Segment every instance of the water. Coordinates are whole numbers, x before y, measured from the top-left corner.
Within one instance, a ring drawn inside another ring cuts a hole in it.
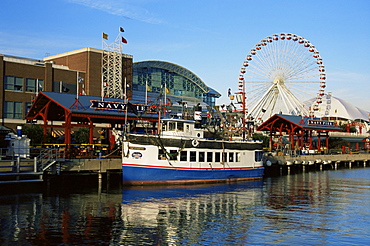
[[[69,186],[38,188],[34,191],[0,194],[0,245],[7,245],[298,245],[370,245],[370,168],[357,168],[332,171],[312,172],[287,176],[268,178],[258,181],[222,185],[182,186],[142,188],[98,188],[96,184],[86,186],[73,184]]]

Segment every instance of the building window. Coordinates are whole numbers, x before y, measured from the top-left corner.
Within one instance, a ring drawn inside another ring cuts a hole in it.
[[[26,103],[25,104],[25,115],[27,115],[32,105],[33,104],[28,102]]]
[[[22,103],[20,102],[5,101],[4,104],[4,118],[15,119],[21,119],[23,118],[22,111]]]
[[[54,92],[63,93],[72,94],[76,94],[77,90],[77,86],[78,85],[69,83],[61,82],[55,82],[54,80],[52,87],[52,91]]]
[[[39,79],[35,79],[27,78],[26,81],[26,91],[29,92],[38,92],[43,91],[44,81]]]
[[[22,91],[23,89],[23,78],[19,77],[7,76],[5,76],[5,90]]]

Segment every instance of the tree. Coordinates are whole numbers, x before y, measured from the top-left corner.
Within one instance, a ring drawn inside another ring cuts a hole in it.
[[[43,129],[40,125],[32,124],[26,124],[22,126],[22,131],[25,136],[26,134],[29,139],[30,137],[30,141],[31,145],[41,144],[43,140]]]
[[[341,146],[348,146],[348,141],[344,139],[340,138],[329,138],[329,149],[339,149],[343,147]]]
[[[269,138],[270,140],[269,136],[264,135],[259,133],[254,133],[252,136],[253,140],[262,140],[262,146],[265,147],[269,147]]]
[[[80,144],[89,143],[89,128],[85,127],[81,127],[83,128],[80,128],[72,134],[72,137],[75,139],[76,143]]]

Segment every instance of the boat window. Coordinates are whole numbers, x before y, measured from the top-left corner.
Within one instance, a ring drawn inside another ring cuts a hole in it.
[[[231,162],[234,162],[234,154],[235,153],[231,152],[229,154],[229,160],[227,161]]]
[[[170,157],[169,155],[170,159],[171,160],[177,160],[178,152],[175,150],[170,150]]]
[[[178,122],[177,125],[177,130],[180,131],[184,131],[184,123],[182,122]]]
[[[186,130],[187,132],[190,131],[190,127],[189,124],[186,124]]]
[[[166,122],[163,122],[162,125],[162,131],[166,131],[167,127],[167,126]]]
[[[212,158],[213,156],[213,152],[209,152],[205,153],[207,154],[207,162],[213,162],[213,158]]]
[[[187,161],[187,151],[181,151],[180,154],[180,161]]]
[[[190,151],[190,162],[196,162],[196,151]]]
[[[241,156],[240,152],[237,152],[236,155],[236,162],[240,162],[241,160]]]
[[[163,150],[164,149],[159,149],[158,154],[158,160],[166,160],[166,156]]]
[[[222,153],[218,152],[215,152],[215,162],[220,162],[221,159],[219,158],[221,157],[220,154]]]
[[[176,123],[174,122],[169,122],[169,126],[168,129],[169,127],[168,131],[174,131],[176,128]]]
[[[262,161],[263,153],[262,151],[255,151],[255,161],[258,162]]]
[[[199,157],[199,162],[204,162],[205,160],[205,152],[199,152],[199,156],[198,159]]]

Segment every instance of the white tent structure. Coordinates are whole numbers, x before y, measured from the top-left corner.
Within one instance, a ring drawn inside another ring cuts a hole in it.
[[[360,119],[365,121],[369,121],[369,114],[370,112],[366,111],[354,106],[345,100],[334,97],[330,93],[323,96],[321,105],[320,103],[318,111],[315,111],[315,117],[328,117],[343,118],[349,120],[358,120]],[[306,105],[312,105],[316,99],[316,97],[306,102]]]

